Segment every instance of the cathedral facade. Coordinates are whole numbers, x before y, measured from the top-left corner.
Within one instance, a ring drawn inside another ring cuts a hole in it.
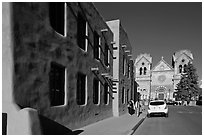
[[[152,58],[150,54],[140,54],[136,59],[134,64],[135,68],[135,79],[136,81],[139,85],[137,89],[141,96],[141,100],[145,100],[147,101],[150,99],[155,100],[153,99],[171,100],[175,100],[174,96],[174,92],[176,92],[176,86],[179,82],[181,78],[181,74],[186,72],[185,71],[184,69],[189,62],[193,63],[192,62],[193,58],[193,54],[188,50],[182,50],[175,52],[172,57],[172,63],[171,65],[166,62],[162,56],[161,59],[153,68],[152,65]]]

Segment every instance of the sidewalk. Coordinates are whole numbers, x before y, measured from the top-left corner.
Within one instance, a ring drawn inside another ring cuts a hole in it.
[[[108,118],[106,119],[92,124],[81,128],[78,130],[85,130],[79,135],[129,135],[133,133],[139,126],[144,120],[146,117],[146,110],[144,110],[140,115],[138,118],[136,115],[129,115],[128,113],[123,115],[119,117],[114,117]]]

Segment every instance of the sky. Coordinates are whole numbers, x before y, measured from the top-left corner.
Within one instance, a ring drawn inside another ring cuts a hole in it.
[[[120,19],[123,27],[126,31],[128,35],[129,40],[131,44],[132,48],[133,59],[135,60],[138,55],[142,53],[147,53],[151,55],[153,60],[153,68],[160,60],[163,55],[165,61],[171,65],[172,57],[175,52],[180,50],[187,49],[191,51],[193,55],[193,64],[197,71],[200,81],[202,78],[202,2],[181,2],[163,2],[165,3],[157,2],[99,2],[95,2],[94,4],[97,9],[102,17],[107,21],[116,19]]]

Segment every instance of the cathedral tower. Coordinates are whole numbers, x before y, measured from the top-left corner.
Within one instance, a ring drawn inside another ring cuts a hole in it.
[[[135,79],[138,84],[139,84],[138,89],[139,94],[140,92],[141,98],[141,99],[146,101],[147,102],[149,98],[150,93],[151,81],[150,83],[151,79],[151,74],[152,60],[152,56],[151,58],[150,54],[141,54],[136,58],[135,62],[134,67],[135,65]]]

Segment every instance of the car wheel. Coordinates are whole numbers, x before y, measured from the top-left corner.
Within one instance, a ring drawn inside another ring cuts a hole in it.
[[[168,117],[168,113],[164,115],[166,116],[164,117]]]
[[[147,117],[150,118],[150,114],[147,114]]]

